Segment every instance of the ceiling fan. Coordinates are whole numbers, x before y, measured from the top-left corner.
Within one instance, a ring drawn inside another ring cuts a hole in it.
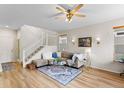
[[[65,14],[66,16],[66,21],[68,21],[70,23],[72,20],[73,15],[74,16],[79,17],[83,17],[87,16],[79,13],[78,14],[78,10],[82,7],[83,7],[83,4],[80,4],[78,5],[72,9],[65,7],[63,6],[65,5],[58,5],[60,6],[55,8],[59,11],[58,15],[55,16],[57,16],[61,14]]]

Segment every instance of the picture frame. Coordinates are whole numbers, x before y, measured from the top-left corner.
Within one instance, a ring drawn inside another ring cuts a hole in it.
[[[92,37],[84,37],[82,38],[78,38],[78,47],[92,47]]]

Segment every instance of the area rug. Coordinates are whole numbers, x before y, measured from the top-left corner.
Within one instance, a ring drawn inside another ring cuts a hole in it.
[[[12,63],[3,63],[1,65],[2,67],[2,71],[10,71],[15,69],[15,65]]]
[[[68,84],[68,83],[81,73],[81,71],[79,69],[73,68],[66,66],[60,66],[56,65],[58,66],[54,65],[52,66],[46,66],[38,68],[39,71],[42,72],[47,75],[59,82],[64,85]]]

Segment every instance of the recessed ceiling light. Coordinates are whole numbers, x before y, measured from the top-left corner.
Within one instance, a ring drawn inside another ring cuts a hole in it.
[[[4,26],[8,28],[9,26],[8,25]]]

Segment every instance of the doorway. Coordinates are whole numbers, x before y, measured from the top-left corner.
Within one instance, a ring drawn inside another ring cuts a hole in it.
[[[17,48],[16,43],[17,38],[16,31],[11,30],[7,29],[0,29],[0,63],[13,62],[15,62],[17,57],[17,56],[16,46]]]

